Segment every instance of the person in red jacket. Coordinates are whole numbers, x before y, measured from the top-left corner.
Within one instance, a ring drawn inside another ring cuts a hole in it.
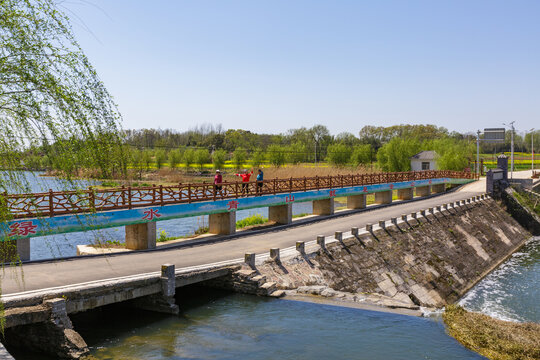
[[[220,172],[220,170],[216,170],[216,174],[214,178],[214,193],[215,193],[219,192],[221,196],[223,196],[222,189],[222,176]]]
[[[239,173],[234,175],[239,176],[242,178],[242,194],[247,193],[245,194],[249,194],[249,182],[250,178],[253,173],[253,170],[250,171],[252,172],[248,172],[248,170],[244,170],[243,173]]]

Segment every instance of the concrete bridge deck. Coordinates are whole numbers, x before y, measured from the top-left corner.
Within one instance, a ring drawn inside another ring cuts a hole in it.
[[[1,276],[3,299],[23,292],[33,291],[101,280],[154,272],[164,263],[174,264],[176,269],[240,259],[248,252],[259,253],[267,253],[268,249],[277,247],[282,248],[293,246],[298,241],[312,241],[319,235],[332,235],[336,230],[349,231],[351,227],[361,227],[368,223],[399,216],[431,207],[468,198],[484,193],[485,182],[481,180],[467,185],[454,192],[432,197],[397,203],[391,206],[380,207],[337,217],[322,217],[308,224],[292,227],[285,226],[269,230],[259,234],[226,237],[221,241],[216,241],[209,244],[143,251],[103,256],[83,257],[74,259],[60,260],[26,264],[22,267],[6,267]]]
[[[269,229],[261,233],[240,235],[225,237],[220,241],[215,241],[206,244],[140,251],[110,255],[83,257],[64,260],[56,260],[24,264],[22,268],[18,266],[5,266],[0,277],[2,288],[2,298],[12,297],[23,293],[95,281],[156,272],[163,263],[173,264],[179,269],[236,260],[241,261],[245,253],[267,253],[270,248],[283,248],[294,246],[297,241],[312,241],[319,235],[331,235],[336,231],[348,231],[353,227],[362,227],[369,223],[375,223],[382,219],[396,217],[451,202],[462,200],[485,192],[485,178],[478,181],[465,185],[454,192],[410,201],[397,202],[392,205],[361,210],[342,216],[319,217],[304,225],[290,227],[285,226]],[[530,178],[531,171],[514,172],[514,178]]]

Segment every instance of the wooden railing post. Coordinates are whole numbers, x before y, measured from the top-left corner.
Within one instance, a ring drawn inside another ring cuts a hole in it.
[[[293,190],[293,180],[292,176],[289,180],[289,192],[292,192]]]
[[[191,185],[192,184],[188,183],[188,203],[191,203]]]
[[[319,189],[319,178],[317,174],[316,176],[316,187],[318,191]]]
[[[89,190],[89,205],[91,210],[94,211],[98,209],[95,209],[95,196],[93,188],[90,185],[88,192]]]
[[[156,203],[156,184],[152,184],[152,205],[155,205]]]
[[[160,205],[163,206],[164,206],[163,188],[163,185],[160,185],[159,187],[160,201]]]
[[[307,181],[305,175],[303,180],[304,186],[304,192],[307,191]]]
[[[54,216],[54,197],[53,190],[51,189],[49,189],[49,216],[52,217]]]
[[[276,178],[274,178],[273,181],[273,193],[275,196],[276,192]]]
[[[131,186],[128,186],[128,209],[131,209],[132,207],[132,201]]]
[[[122,206],[125,207],[126,203],[125,191],[125,187],[126,186],[122,185],[121,200],[122,198]]]

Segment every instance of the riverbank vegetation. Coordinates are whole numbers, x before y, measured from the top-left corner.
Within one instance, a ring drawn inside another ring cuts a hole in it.
[[[443,315],[449,334],[455,338],[466,347],[492,360],[531,360],[540,358],[540,324],[532,323],[521,323],[509,322],[495,319],[483,314],[467,311],[461,307],[456,305],[450,305],[446,309]]]

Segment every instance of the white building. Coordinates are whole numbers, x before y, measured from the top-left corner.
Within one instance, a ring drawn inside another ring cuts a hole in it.
[[[436,163],[437,153],[434,151],[423,151],[415,155],[410,158],[411,162],[411,171],[433,170],[437,170],[437,161]]]

